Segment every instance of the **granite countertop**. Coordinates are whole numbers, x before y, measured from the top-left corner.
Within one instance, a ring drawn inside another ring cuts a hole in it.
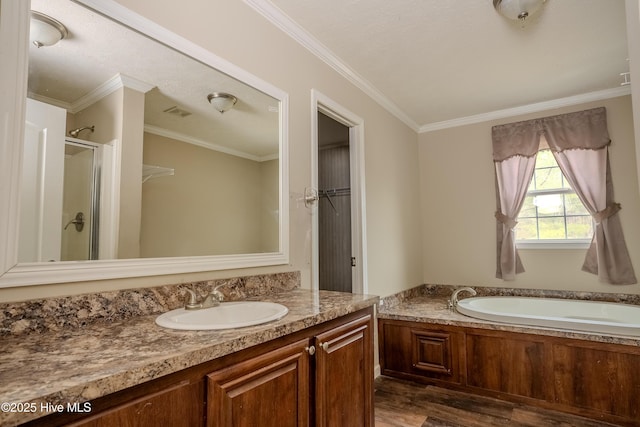
[[[162,328],[155,324],[156,314],[136,317],[107,324],[93,324],[86,327],[2,337],[0,352],[0,403],[29,403],[40,409],[40,404],[63,404],[84,402],[191,367],[258,344],[266,342],[374,305],[378,302],[378,297],[326,291],[316,292],[300,288],[259,298],[261,300],[281,303],[289,308],[289,312],[283,319],[263,325],[223,331],[181,331]],[[0,425],[10,427],[48,414],[40,412],[7,412],[3,410],[0,414]]]
[[[378,309],[377,318],[384,319],[412,321],[425,323],[502,331],[571,338],[598,342],[640,346],[640,340],[636,338],[627,336],[603,335],[599,333],[594,333],[554,328],[503,323],[473,318],[448,309],[448,296],[434,295],[423,296],[417,295],[396,303],[383,305]]]

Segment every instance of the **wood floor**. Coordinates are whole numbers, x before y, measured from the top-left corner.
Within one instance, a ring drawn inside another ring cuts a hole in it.
[[[427,386],[380,376],[375,380],[375,427],[490,427],[494,426],[563,427],[601,427],[614,425],[603,422],[495,399],[473,395],[432,386]]]

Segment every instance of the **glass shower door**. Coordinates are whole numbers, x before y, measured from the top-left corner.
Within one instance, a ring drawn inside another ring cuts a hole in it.
[[[96,147],[88,144],[67,140],[65,144],[64,177],[61,252],[61,261],[93,260],[98,258],[98,237],[99,169],[99,164]]]

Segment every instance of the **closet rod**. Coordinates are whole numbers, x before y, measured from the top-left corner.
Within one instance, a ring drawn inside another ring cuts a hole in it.
[[[325,196],[329,196],[350,195],[350,188],[348,187],[344,187],[342,188],[324,189],[318,190],[318,194],[320,197]]]

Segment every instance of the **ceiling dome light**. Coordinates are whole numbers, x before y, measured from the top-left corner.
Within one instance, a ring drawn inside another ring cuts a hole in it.
[[[30,40],[35,46],[39,48],[43,46],[51,46],[63,39],[68,35],[68,31],[64,25],[58,21],[46,15],[35,11],[31,11],[30,30]]]
[[[528,17],[534,14],[542,5],[547,0],[493,0],[493,5],[496,10],[508,19],[524,21]]]
[[[223,113],[231,109],[237,102],[237,98],[231,94],[219,92],[215,92],[208,95],[207,98],[210,104],[218,111],[222,114]]]

